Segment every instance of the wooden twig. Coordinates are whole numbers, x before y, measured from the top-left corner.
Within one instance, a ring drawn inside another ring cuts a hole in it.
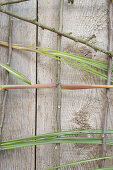
[[[41,88],[57,88],[57,84],[35,84],[33,85],[0,85],[0,90],[17,89],[26,89]],[[113,88],[113,85],[86,85],[76,84],[78,85],[74,84],[61,84],[61,89],[64,90],[73,90],[86,89],[101,88],[106,88],[104,89]]]
[[[13,4],[22,3],[20,2],[30,1],[28,0],[15,0],[17,1],[12,1],[4,2],[0,3],[0,7],[1,6]]]
[[[80,39],[76,37],[72,36],[67,33],[63,32],[61,32],[58,30],[52,27],[47,26],[40,23],[35,20],[37,19],[32,20],[19,16],[7,10],[3,9],[1,5],[0,6],[0,12],[4,13],[18,19],[25,21],[29,23],[31,23],[35,25],[40,27],[40,28],[48,30],[57,34],[61,36],[63,36],[72,40],[76,42],[78,42],[90,47],[96,51],[100,51],[100,52],[104,53],[113,57],[113,52],[111,52],[109,51],[94,45],[95,44],[90,43],[86,40]]]
[[[107,151],[106,140],[107,123],[108,116],[110,113],[110,89],[106,89],[106,108],[104,116],[103,127],[103,133],[102,137],[103,139],[102,152],[102,156],[106,156]],[[113,8],[112,7],[112,0],[110,0],[109,5],[109,27],[108,31],[109,29],[108,42],[108,50],[111,51],[112,51],[112,44],[113,46],[112,40],[113,42],[112,35],[112,30],[113,32],[112,27],[112,21],[113,17],[112,12]],[[108,74],[107,85],[110,85],[111,84],[112,68],[112,57],[110,56],[108,56]],[[105,159],[103,159],[102,162],[102,167],[106,166],[105,165]]]
[[[61,98],[62,94],[61,89],[61,61],[57,61],[57,86],[58,84],[57,89],[57,109],[56,116],[57,128],[57,132],[61,131]],[[63,10],[64,0],[60,0],[60,4],[59,19],[59,31],[62,32],[63,28]],[[56,165],[60,165],[60,144],[56,144],[57,147],[56,152]],[[62,36],[58,35],[57,42],[57,50],[61,50],[61,37]]]
[[[93,39],[94,38],[96,38],[96,35],[94,33],[93,35],[87,38],[86,40],[89,41]]]
[[[9,49],[8,54],[7,64],[9,67],[10,63],[12,54],[12,44],[11,46],[12,42],[12,26],[13,22],[10,16],[9,21],[9,43],[8,41],[9,45]],[[2,130],[4,121],[5,113],[5,108],[6,100],[8,92],[5,88],[4,95],[2,106],[1,118],[0,123],[0,142],[2,139]],[[9,74],[9,72],[7,72],[6,79],[6,86],[8,84]]]
[[[60,118],[61,108],[61,82],[60,78],[61,74],[61,61],[58,61],[57,64],[57,85],[58,83],[57,92],[57,131],[61,131],[61,127],[60,122],[61,124],[60,120],[61,122]],[[60,16],[59,31],[61,31],[62,33],[63,27],[63,10],[64,0],[60,0]],[[61,50],[61,36],[58,36],[57,43],[57,50]]]

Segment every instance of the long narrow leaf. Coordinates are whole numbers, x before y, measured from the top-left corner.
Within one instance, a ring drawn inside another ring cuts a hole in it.
[[[113,166],[111,167],[106,167],[102,168],[90,169],[93,170],[113,170]]]
[[[40,138],[57,137],[64,136],[69,135],[67,136],[72,135],[83,135],[92,134],[90,135],[95,134],[102,134],[102,130],[90,129],[88,130],[82,130],[68,131],[56,132],[43,134],[35,136],[28,137],[24,138],[16,139],[15,140],[15,141],[21,140],[22,142],[22,140],[26,140]],[[113,130],[107,130],[106,134],[113,134]],[[14,141],[14,140],[10,140],[8,141],[10,142]],[[7,143],[7,141],[2,142],[5,143]]]
[[[29,79],[21,73],[12,68],[1,62],[0,63],[1,68],[2,67],[10,73],[19,79],[26,83],[31,85],[31,83]]]
[[[103,73],[101,73],[101,70],[107,71],[108,69],[108,63],[106,62],[101,61],[92,59],[90,58],[79,56],[75,54],[71,54],[69,53],[56,50],[52,49],[39,47],[26,45],[16,44],[12,44],[12,47],[18,49],[28,51],[39,53],[55,59],[58,60],[59,60],[72,66],[75,67],[80,68],[78,69],[84,70],[90,73],[103,78],[106,79],[107,79],[107,75]],[[0,41],[0,44],[6,46],[8,46],[8,44],[9,43],[5,42]],[[113,78],[112,77],[111,82],[113,82]],[[99,69],[100,71],[96,70]],[[59,57],[61,58],[58,58]]]
[[[61,61],[68,64],[72,66],[80,69],[86,71],[95,75],[103,78],[107,80],[107,75],[104,74],[96,70],[85,64],[84,65],[80,63],[76,63],[73,61],[72,63],[72,61],[67,59],[63,60],[61,59],[63,58],[59,58],[55,56],[51,56],[51,55],[40,52],[42,54],[57,60],[60,61]],[[113,80],[111,77],[111,82],[113,82]]]
[[[1,150],[4,150],[17,148],[30,146],[41,145],[49,144],[60,143],[74,143],[78,144],[76,143],[81,144],[79,143],[86,144],[102,144],[102,138],[91,138],[90,140],[90,137],[77,137],[79,138],[75,137],[71,138],[67,137],[63,138],[65,137],[56,138],[58,137],[55,138],[51,137],[53,138],[49,137],[51,138],[38,139],[23,141],[19,140],[21,141],[15,141],[3,144],[2,142],[1,146]],[[106,141],[107,145],[113,145],[113,139],[112,141],[108,141],[108,140]]]
[[[1,145],[1,150],[4,150],[17,148],[30,146],[39,145],[51,144],[58,143],[76,143],[93,144],[102,144],[102,138],[100,137],[87,137],[83,136],[88,134],[92,135],[94,134],[97,135],[103,134],[101,130],[82,130],[80,131],[71,131],[57,132],[45,134],[35,136],[24,138],[12,140],[2,142]],[[106,141],[107,145],[113,145],[113,139],[107,139]],[[107,134],[113,134],[113,131],[108,129]]]
[[[100,160],[104,159],[108,159],[113,158],[113,156],[107,156],[105,157],[101,157],[90,159],[83,160],[69,163],[60,165],[55,167],[46,169],[47,170],[54,170],[54,169],[66,167],[79,164],[83,163],[87,163],[88,162]]]

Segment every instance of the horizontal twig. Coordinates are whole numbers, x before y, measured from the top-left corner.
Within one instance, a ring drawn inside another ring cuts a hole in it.
[[[19,3],[27,1],[30,1],[28,0],[18,0],[14,1],[4,2],[0,3],[0,7],[1,6],[13,4]]]
[[[113,88],[113,85],[83,85],[77,84],[79,85],[72,84],[68,85],[65,84],[61,85],[62,89],[72,90],[81,89],[86,89],[99,88]]]
[[[59,85],[55,84],[44,84],[46,85],[42,84],[36,84],[32,85],[0,85],[0,90],[16,89],[26,89],[41,88],[55,88]],[[61,87],[63,90],[67,90],[65,89],[70,90],[85,89],[102,88],[113,88],[113,85],[86,85],[76,84],[78,85],[74,84],[62,84]]]
[[[63,36],[72,40],[76,42],[78,42],[86,45],[87,46],[88,46],[97,51],[99,51],[106,54],[112,56],[113,58],[113,52],[111,52],[109,51],[94,45],[94,44],[89,43],[87,40],[80,39],[76,37],[70,35],[64,32],[62,32],[52,27],[47,26],[42,24],[42,23],[37,22],[36,19],[32,20],[19,16],[7,10],[3,9],[1,5],[0,6],[0,12],[4,13],[15,18],[25,21],[29,23],[31,23],[35,25],[40,27],[40,28],[48,30],[57,34],[61,36]]]

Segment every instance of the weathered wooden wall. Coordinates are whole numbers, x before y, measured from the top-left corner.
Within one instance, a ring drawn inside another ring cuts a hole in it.
[[[35,103],[36,105],[35,98],[35,90],[22,90],[12,91],[13,90],[9,91],[6,105],[5,114],[5,120],[3,130],[3,140],[7,140],[27,136],[35,135]],[[35,161],[35,154],[34,147],[31,147],[27,149],[20,149],[13,151],[1,152],[0,155],[0,169],[3,170],[10,169],[8,170],[15,169],[30,169],[28,170],[34,169]],[[35,53],[31,53],[13,50],[13,52],[11,62],[11,66],[24,74],[29,76],[31,79],[33,83],[35,83],[36,77],[36,55]],[[17,43],[21,43],[23,42],[25,44],[36,45],[36,27],[32,25],[19,20],[13,19],[13,36],[12,41]],[[36,16],[36,3],[35,1],[31,1],[27,3],[23,3],[16,5],[10,5],[9,10],[13,11],[19,15],[31,18],[35,18]],[[0,39],[7,41],[8,39],[8,31],[9,21],[8,23],[9,18],[8,16],[1,14],[0,15]],[[8,50],[1,47],[1,61],[5,62],[7,58],[8,52]],[[10,75],[9,80],[9,84],[21,84],[21,82]],[[1,79],[4,73],[0,72],[1,77],[0,75],[1,83],[4,84],[5,82],[5,78]]]
[[[40,89],[36,90],[9,90],[8,95],[5,113],[5,119],[3,131],[3,140],[15,139],[16,138],[30,136],[43,133],[56,131],[56,116],[57,98],[56,89]],[[75,36],[86,39],[94,34],[97,36],[91,41],[95,44],[106,49],[108,44],[108,2],[105,0],[97,1],[99,0],[76,0],[73,5],[68,3],[68,0],[64,0],[63,29],[64,32],[72,32]],[[94,89],[92,90],[62,91],[61,124],[61,129],[64,130],[87,129],[91,128],[93,129],[98,128],[98,129],[102,128],[102,118],[105,108],[105,90],[101,89]],[[44,146],[32,147],[0,152],[0,170],[43,170],[46,168],[51,167],[56,165],[56,144]],[[56,83],[57,79],[57,64],[55,60],[46,57],[38,54],[13,50],[13,53],[11,61],[11,66],[16,69],[29,76],[33,83],[40,83],[44,84],[49,83]],[[13,5],[7,7],[15,13],[28,18],[36,18],[38,15],[38,20],[46,25],[58,28],[59,26],[59,10],[60,0],[32,0],[29,2]],[[34,45],[38,44],[42,47],[48,47],[56,49],[57,47],[57,35],[48,31],[38,28],[28,23],[15,19],[13,19],[13,43],[18,43]],[[61,164],[73,161],[100,156],[101,147],[81,144],[60,144],[60,160]],[[61,64],[61,83],[71,84],[105,84],[106,82],[100,78],[71,67],[65,64]],[[108,58],[103,54],[95,51],[83,45],[74,42],[65,38],[62,38],[62,50],[87,56],[87,57],[97,59],[105,60]],[[8,37],[9,17],[4,14],[0,14],[0,40],[4,41],[8,41]],[[87,170],[92,168],[99,168],[97,162],[93,162],[76,167],[61,168],[64,170],[72,170],[76,169],[81,170]],[[6,48],[0,46],[0,57],[2,62],[6,63],[8,52]],[[0,68],[0,78],[1,84],[5,84],[5,71]],[[22,84],[17,79],[10,75],[9,80],[9,84]],[[109,123],[109,128],[113,129],[112,120],[110,116]],[[0,108],[2,104],[3,94],[1,91],[0,98]],[[112,103],[111,105],[111,112],[112,110]],[[111,95],[111,101],[113,99]]]
[[[64,12],[64,32],[72,32],[76,36],[80,38],[86,39],[94,34],[96,35],[96,38],[92,39],[92,42],[97,45],[106,49],[107,47],[108,40],[107,24],[108,20],[107,11],[107,1],[105,0],[101,1],[89,0],[84,1],[80,0],[74,3],[74,5],[68,5],[65,1]],[[90,90],[78,90],[73,92],[63,91],[62,100],[62,130],[80,129],[101,128],[102,118],[105,102],[105,90],[96,89]],[[99,156],[100,151],[98,146],[94,145],[94,146],[90,145],[76,144],[65,144],[60,147],[62,148],[61,153],[61,163],[75,161],[80,159],[84,159],[91,158]],[[91,75],[86,72],[82,71],[78,71],[78,69],[74,69],[66,65],[62,64],[62,83],[77,84],[104,84],[105,82],[101,79]],[[75,43],[67,39],[63,38],[62,43],[62,49],[73,53],[77,53],[83,56],[86,56],[90,58],[99,59],[105,59],[105,55],[101,53],[97,52],[97,53],[92,49],[78,43]],[[79,165],[77,169],[84,170],[96,168],[98,167],[97,161],[92,163],[89,163],[85,165]]]

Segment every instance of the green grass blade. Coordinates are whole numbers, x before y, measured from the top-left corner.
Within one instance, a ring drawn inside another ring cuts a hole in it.
[[[54,170],[54,169],[66,167],[79,164],[83,163],[87,163],[88,162],[100,160],[104,159],[108,159],[113,158],[113,156],[107,156],[105,157],[101,157],[90,159],[83,160],[69,163],[60,165],[55,167],[46,169],[47,170]]]
[[[61,57],[63,57],[71,59],[77,61],[81,63],[88,64],[94,67],[107,71],[108,67],[108,66],[107,62],[99,61],[100,60],[95,60],[90,58],[79,56],[77,55],[64,52],[55,50],[53,51],[54,50],[50,51],[47,51],[47,53],[55,56],[63,58]]]
[[[12,68],[1,62],[0,63],[1,68],[2,67],[10,73],[19,79],[26,83],[31,85],[31,83],[29,79],[21,73]]]
[[[102,139],[100,138],[82,137],[50,137],[46,138],[30,138],[32,139],[22,141],[22,140],[15,141],[15,140],[11,142],[3,143],[2,142],[1,147],[12,145],[16,145],[15,146],[19,144],[27,143],[32,142],[42,142],[48,140],[52,143],[82,143],[97,144],[102,144]]]
[[[106,167],[102,168],[90,169],[93,170],[113,170],[113,166],[111,167]]]
[[[104,74],[100,72],[89,66],[85,64],[84,65],[80,63],[76,63],[71,61],[72,60],[59,58],[55,56],[53,56],[48,54],[43,52],[44,53],[40,52],[42,54],[54,59],[59,61],[63,62],[72,66],[80,69],[86,71],[95,75],[99,77],[101,77],[105,79],[106,81],[107,79],[107,75]],[[113,82],[113,78],[112,77],[111,82]]]
[[[9,142],[13,142],[16,141],[17,142],[21,140],[22,141],[32,140],[37,139],[41,139],[42,137],[42,139],[50,137],[58,137],[65,136],[69,135],[67,136],[72,135],[70,136],[75,135],[83,135],[92,134],[90,135],[96,134],[97,135],[102,134],[102,130],[99,130],[91,129],[89,130],[82,130],[68,131],[56,132],[43,134],[35,136],[34,136],[23,138],[13,140],[5,141],[2,142],[2,145]],[[107,130],[106,134],[113,134],[113,130]]]
[[[76,67],[82,70],[84,70],[99,77],[101,77],[107,80],[107,75],[102,73],[96,69],[100,69],[101,71],[105,70],[103,71],[108,71],[108,63],[106,62],[97,60],[90,58],[79,56],[78,55],[65,52],[52,49],[39,47],[34,46],[24,45],[14,44],[13,47],[17,49],[28,51],[39,53],[55,59],[61,61],[70,65],[74,67]],[[113,78],[112,77],[111,82],[113,82]],[[59,57],[61,58],[58,58]]]
[[[50,144],[59,143],[75,143],[92,144],[102,144],[102,138],[98,137],[89,137],[77,136],[80,135],[95,134],[99,135],[103,133],[102,132],[101,130],[95,130],[91,129],[93,130],[87,130],[71,131],[57,132],[44,134],[30,137],[17,139],[13,140],[6,141],[1,143],[1,150],[13,149],[15,148],[31,146],[38,145]],[[107,139],[106,143],[108,144],[106,145],[113,145],[113,139]],[[109,130],[108,129],[107,134],[113,134],[113,130]]]
[[[90,58],[79,56],[78,55],[65,52],[52,49],[50,49],[38,47],[39,49],[48,54],[53,55],[59,57],[63,58],[61,57],[63,57],[71,59],[76,61],[80,61],[79,62],[91,65],[97,68],[99,68],[106,71],[108,70],[108,63],[106,62],[97,60]]]

